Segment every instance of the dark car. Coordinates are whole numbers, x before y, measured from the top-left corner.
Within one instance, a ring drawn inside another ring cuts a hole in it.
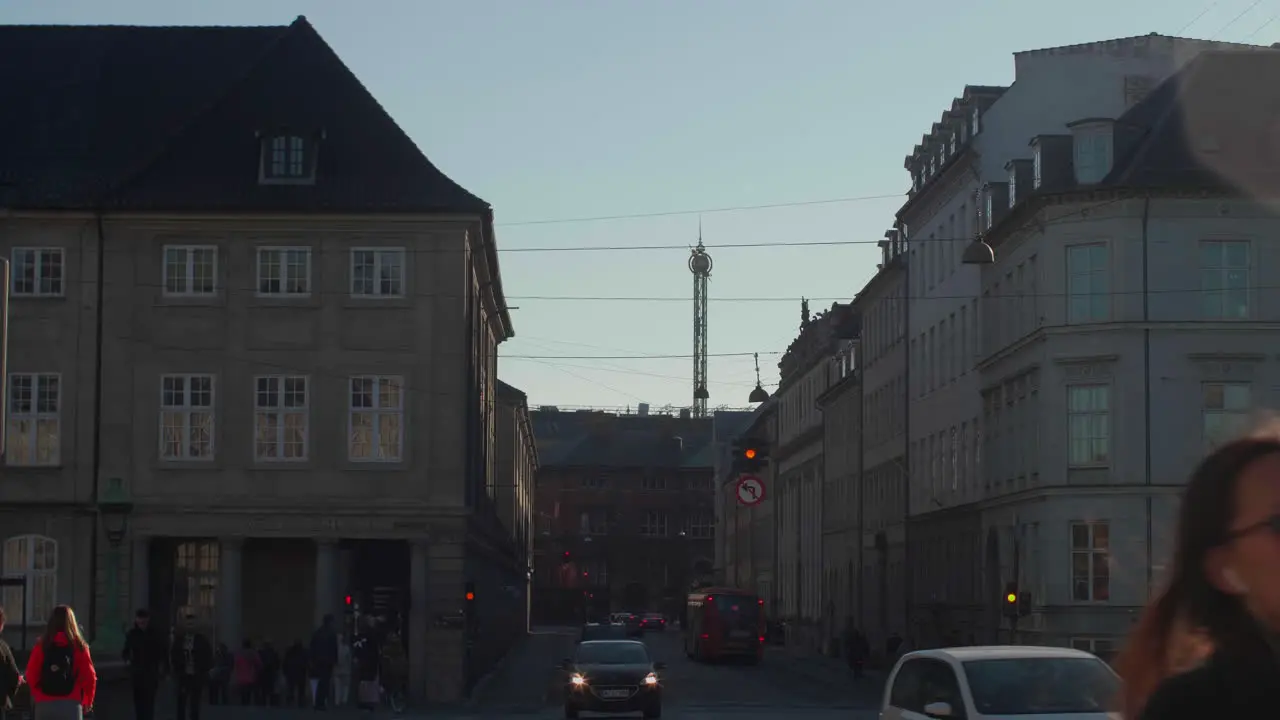
[[[634,640],[599,640],[583,642],[577,646],[575,657],[564,661],[563,668],[567,674],[564,707],[565,717],[569,719],[577,718],[582,711],[608,713],[642,712],[645,718],[660,718],[662,710],[662,690],[658,672],[665,669],[665,664],[652,661],[647,648],[642,642]]]
[[[666,626],[666,619],[661,613],[646,613],[639,619],[639,630],[644,631],[656,630],[658,631],[665,630]]]
[[[622,612],[614,614],[614,622],[624,624],[627,630],[628,636],[633,637],[638,637],[643,634],[640,627],[641,617],[634,613]]]
[[[625,625],[613,623],[587,623],[582,627],[578,642],[582,642],[598,640],[624,639],[628,638],[628,632]]]

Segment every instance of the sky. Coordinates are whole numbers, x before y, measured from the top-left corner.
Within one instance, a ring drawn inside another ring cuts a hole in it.
[[[777,385],[777,361],[798,330],[803,296],[814,312],[852,298],[875,271],[879,241],[910,185],[903,159],[967,84],[1007,85],[1013,80],[1013,52],[1152,33],[1265,44],[1280,40],[1280,0],[1076,0],[1068,5],[1037,0],[928,0],[876,3],[861,0],[262,0],[0,0],[0,24],[285,25],[303,14],[439,169],[494,206],[502,276],[517,335],[500,347],[499,378],[527,392],[532,406],[631,408],[690,405],[693,348],[692,277],[685,263],[700,233],[714,261],[709,294],[709,406],[745,407],[754,382],[753,352],[766,387]],[[562,248],[636,247],[640,250],[567,251]]]

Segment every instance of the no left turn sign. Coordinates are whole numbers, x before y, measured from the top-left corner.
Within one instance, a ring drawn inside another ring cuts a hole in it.
[[[763,482],[759,477],[752,475],[740,475],[736,488],[736,493],[739,503],[743,505],[750,506],[760,503],[765,497],[765,487]]]

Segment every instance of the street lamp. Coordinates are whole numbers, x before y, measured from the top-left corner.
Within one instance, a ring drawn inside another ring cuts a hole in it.
[[[961,260],[962,264],[983,265],[993,264],[995,261],[994,250],[989,244],[980,239],[976,239],[964,249]]]
[[[104,491],[98,499],[97,513],[109,544],[107,571],[107,604],[106,619],[99,638],[95,638],[95,644],[102,652],[119,653],[124,646],[124,619],[120,610],[120,596],[119,581],[121,562],[121,545],[128,533],[129,517],[134,507],[121,478],[110,478]]]

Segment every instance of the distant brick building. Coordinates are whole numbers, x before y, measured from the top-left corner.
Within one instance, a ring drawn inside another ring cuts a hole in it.
[[[715,526],[713,484],[715,458],[712,419],[656,415],[624,415],[593,411],[565,412],[545,408],[532,413],[540,460],[535,493],[537,528],[534,544],[533,620],[537,623],[578,622],[588,613],[646,609],[678,616],[687,588],[698,579],[709,579],[713,568]]]

